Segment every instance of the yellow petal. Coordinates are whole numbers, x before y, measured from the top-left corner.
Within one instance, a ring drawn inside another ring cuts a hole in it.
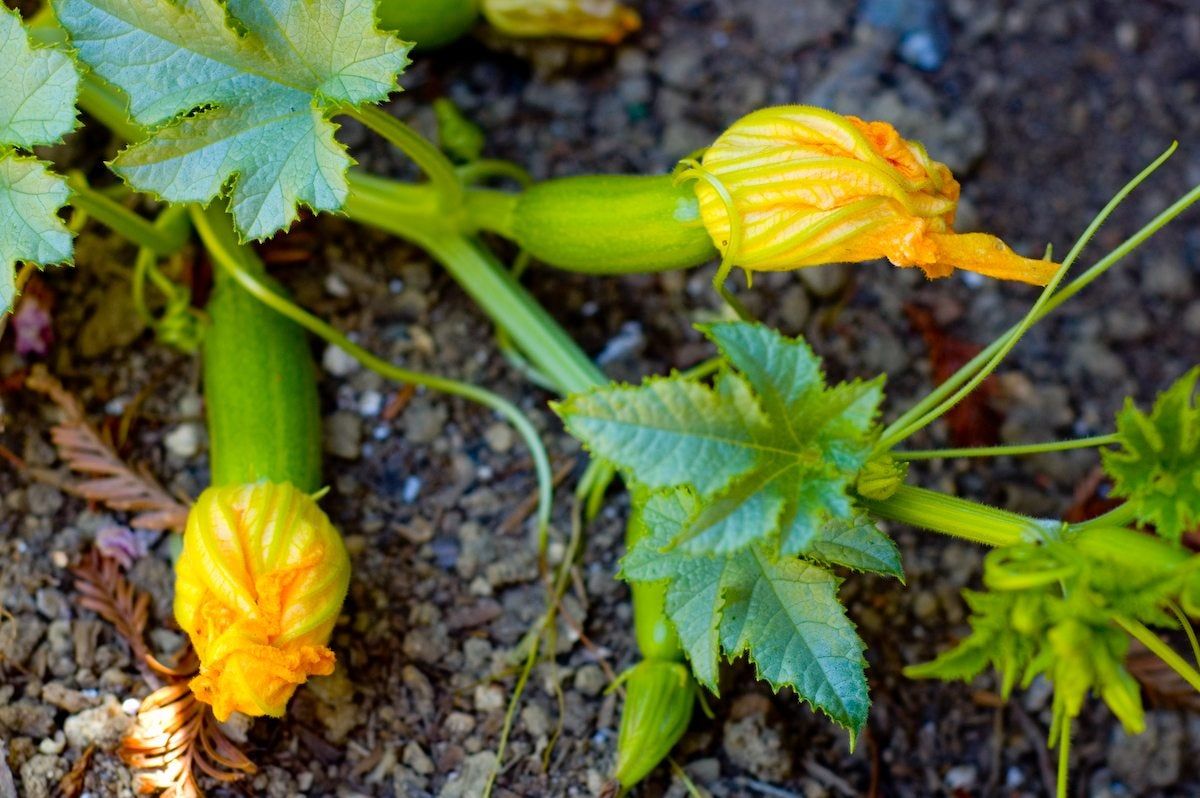
[[[715,245],[735,265],[750,270],[785,270],[829,263],[887,259],[897,266],[920,267],[930,278],[948,276],[957,267],[997,278],[1045,284],[1056,270],[1056,264],[1019,257],[996,238],[983,234],[955,234],[953,228],[960,188],[947,166],[932,160],[920,144],[903,139],[892,126],[805,106],[790,106],[756,111],[731,126],[704,155],[699,168],[722,186],[727,198],[705,179],[696,182],[702,220]],[[738,241],[737,251],[729,252],[730,241]]]
[[[611,44],[618,43],[641,26],[641,20],[636,12],[614,0],[483,0],[483,13],[491,25],[509,35],[523,37],[562,37],[605,42]]]
[[[176,565],[175,617],[189,636],[200,660],[200,672],[190,685],[199,699],[212,705],[216,717],[222,721],[235,711],[251,715],[281,716],[294,690],[311,675],[326,675],[333,670],[334,653],[326,647],[346,594],[349,580],[349,562],[342,539],[313,499],[291,484],[266,483],[210,488],[201,495],[189,514],[182,553]]]

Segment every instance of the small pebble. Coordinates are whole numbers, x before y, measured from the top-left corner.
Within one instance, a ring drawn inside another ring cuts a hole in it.
[[[165,436],[164,443],[169,453],[181,459],[189,459],[195,456],[199,451],[201,434],[199,426],[193,423],[185,423],[180,425]]]
[[[324,351],[322,357],[322,366],[326,372],[335,377],[346,377],[359,370],[360,364],[344,350],[335,345],[329,345]]]

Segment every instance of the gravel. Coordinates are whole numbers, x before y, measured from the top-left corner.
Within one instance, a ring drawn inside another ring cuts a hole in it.
[[[1102,229],[1082,261],[1087,266],[1200,177],[1200,91],[1191,54],[1200,51],[1200,14],[1182,4],[1104,0],[871,3],[876,7],[932,9],[923,21],[883,24],[865,19],[864,3],[780,0],[646,0],[646,31],[619,48],[473,41],[417,59],[392,110],[429,131],[427,102],[445,93],[489,133],[488,156],[517,160],[539,178],[588,172],[663,172],[749,110],[768,103],[813,102],[893,121],[963,178],[965,227],[994,230],[1021,252],[1063,251],[1114,191],[1175,138],[1185,143],[1175,160]],[[323,501],[347,536],[356,575],[333,643],[340,662],[336,675],[299,692],[285,721],[257,721],[246,732],[261,773],[244,788],[254,795],[477,797],[490,771],[523,636],[545,609],[530,525],[504,522],[534,490],[526,449],[492,413],[457,399],[419,391],[393,416],[397,387],[366,373],[335,348],[319,347],[330,494]],[[698,713],[675,758],[698,786],[715,796],[865,794],[875,775],[882,795],[1042,795],[1049,695],[1038,683],[1001,711],[990,675],[970,685],[907,681],[901,668],[933,657],[967,633],[960,588],[978,586],[981,550],[891,525],[906,566],[906,583],[852,575],[841,591],[867,642],[874,704],[869,729],[852,755],[844,735],[785,693],[774,696],[744,661],[726,669],[712,720]],[[82,502],[5,470],[0,482],[0,795],[47,796],[90,739],[109,743],[145,687],[111,627],[80,607],[63,567],[101,530],[125,519],[90,512]],[[1104,432],[1127,392],[1143,402],[1194,363],[1200,326],[1200,240],[1186,223],[1167,230],[1023,340],[1000,379],[1005,442]],[[369,348],[407,367],[483,383],[529,410],[557,465],[579,457],[536,391],[494,351],[491,327],[442,271],[412,248],[332,218],[301,225],[317,239],[310,263],[279,268],[278,276],[303,303]],[[207,482],[207,442],[185,430],[197,420],[195,361],[149,342],[120,310],[129,288],[113,277],[134,253],[93,229],[83,237],[78,268],[50,274],[57,344],[48,359],[95,418],[113,426],[143,389],[154,386],[131,427],[128,451],[172,488],[194,496]],[[618,672],[635,662],[627,590],[615,581],[627,501],[615,492],[589,533],[579,584],[566,606],[587,637],[562,624],[556,665],[536,668],[517,717],[497,796],[593,795],[611,764],[619,714],[601,663]],[[895,414],[928,387],[928,353],[902,313],[906,301],[934,307],[951,336],[983,344],[1016,320],[1036,295],[1029,288],[956,278],[929,284],[912,272],[865,264],[758,278],[746,302],[788,333],[804,333],[838,380],[890,368],[888,413]],[[604,368],[622,380],[693,365],[711,354],[690,325],[716,307],[707,271],[597,280],[539,269],[525,281],[589,353],[613,352]],[[1148,734],[1128,738],[1094,701],[1080,720],[1073,752],[1076,781],[1094,795],[1158,797],[1198,794],[1196,721],[1165,709],[1148,713]],[[1000,504],[1057,515],[1095,461],[1069,458],[914,466],[913,480]],[[37,467],[54,467],[42,402],[9,391],[2,443]],[[134,566],[134,580],[153,595],[151,626],[166,629],[172,578],[161,543]],[[103,749],[93,761],[86,786],[92,795],[131,796],[131,773]],[[355,155],[365,167],[399,175],[408,168],[387,146],[360,135]],[[665,767],[651,777],[641,796],[687,795]],[[552,550],[562,552],[571,523],[563,500],[551,528]],[[28,364],[5,347],[0,373],[6,379]],[[947,443],[940,425],[918,436],[915,447]]]

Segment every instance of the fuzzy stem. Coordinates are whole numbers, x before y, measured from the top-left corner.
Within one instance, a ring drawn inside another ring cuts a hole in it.
[[[913,486],[902,486],[887,500],[859,499],[863,507],[877,516],[995,547],[1015,545],[1024,541],[1040,539],[1047,530],[1047,523],[1053,523],[1056,528],[1058,522],[1046,522],[960,498]]]
[[[505,329],[539,371],[554,381],[556,389],[563,394],[582,391],[606,384],[608,379],[577,346],[548,313],[491,254],[434,214],[397,206],[394,200],[392,182],[352,172],[350,194],[344,210],[351,220],[381,229],[411,241],[427,251],[442,264],[497,325]]]

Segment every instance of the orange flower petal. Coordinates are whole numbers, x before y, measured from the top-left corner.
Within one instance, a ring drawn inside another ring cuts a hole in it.
[[[342,539],[313,499],[289,484],[260,483],[253,485],[210,488],[200,496],[189,515],[182,553],[176,565],[175,617],[190,637],[200,661],[200,673],[190,684],[198,699],[212,705],[215,716],[222,721],[235,711],[251,715],[281,716],[292,693],[311,676],[331,674],[335,655],[326,647],[348,588],[349,562]]]
[[[1045,284],[1055,272],[1057,264],[1019,257],[995,237],[977,233],[958,235],[952,229],[961,188],[946,166],[931,159],[920,144],[903,139],[890,124],[842,116],[818,108],[790,106],[756,111],[731,126],[703,156],[701,168],[724,187],[733,206],[705,179],[695,183],[702,219],[716,247],[736,265],[749,270],[785,270],[829,263],[887,259],[897,266],[921,267],[929,277],[944,277],[959,268],[998,278]],[[728,253],[731,240],[739,240],[737,251]],[[736,224],[741,237],[732,235]]]

